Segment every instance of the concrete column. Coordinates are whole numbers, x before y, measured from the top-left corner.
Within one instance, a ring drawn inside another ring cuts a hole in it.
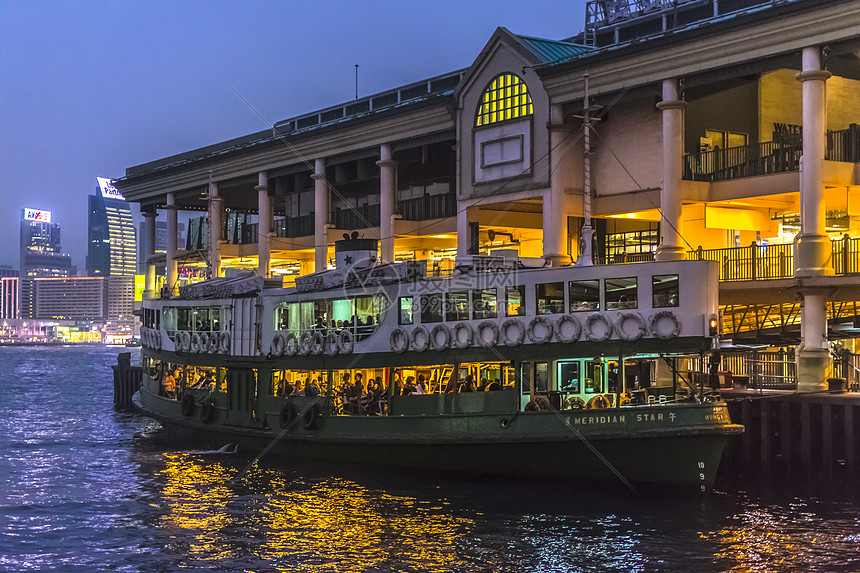
[[[264,278],[268,278],[270,270],[271,248],[270,241],[273,215],[272,202],[268,192],[268,177],[266,172],[260,172],[258,175],[258,184],[255,188],[258,192],[258,274]]]
[[[543,193],[542,215],[543,219],[543,256],[550,261],[553,267],[571,263],[568,249],[567,203],[565,193],[571,173],[570,159],[573,155],[571,147],[570,127],[563,123],[563,113],[561,105],[553,104],[550,111],[550,122],[548,126],[550,139],[550,188]]]
[[[470,212],[473,208],[458,204],[457,221],[457,257],[469,255],[470,238],[469,219]]]
[[[380,160],[376,162],[380,169],[380,251],[382,263],[390,263],[394,261],[394,243],[395,239],[394,218],[396,203],[397,182],[396,177],[397,162],[392,160],[390,144],[383,144],[380,148]]]
[[[156,292],[156,269],[154,264],[150,262],[150,258],[154,255],[155,250],[156,222],[157,212],[141,212],[144,219],[144,236],[142,237],[143,249],[143,264],[145,275],[145,298],[151,298],[155,296]]]
[[[175,296],[178,292],[178,251],[177,244],[178,222],[178,209],[175,203],[175,193],[168,193],[166,201],[167,219],[167,251],[166,255],[167,269],[165,283],[165,288],[168,296]]]
[[[827,335],[826,294],[820,289],[803,287],[803,279],[833,274],[831,245],[825,230],[825,208],[823,170],[826,130],[825,82],[832,74],[821,69],[820,49],[816,47],[802,49],[802,72],[797,75],[797,79],[802,82],[803,154],[801,161],[800,186],[801,230],[795,241],[795,276],[800,287],[799,291],[802,297],[801,316],[801,341],[796,353],[798,392],[826,390],[826,373],[830,363]]]
[[[209,254],[211,269],[211,277],[216,278],[220,277],[222,273],[221,252],[221,247],[223,236],[223,200],[219,195],[217,182],[210,182],[208,191],[209,225],[208,224]]]
[[[660,206],[662,214],[661,219],[661,241],[656,253],[656,260],[680,260],[685,258],[685,251],[681,245],[679,232],[681,215],[680,187],[683,170],[683,135],[684,113],[687,103],[681,100],[678,79],[664,79],[662,89],[662,101],[656,105],[662,112],[663,157],[662,174],[662,183]]]
[[[330,191],[325,176],[325,159],[315,159],[315,173],[311,176],[314,180],[315,204],[315,250],[314,269],[316,273],[327,269],[327,265],[329,216],[330,206]]]

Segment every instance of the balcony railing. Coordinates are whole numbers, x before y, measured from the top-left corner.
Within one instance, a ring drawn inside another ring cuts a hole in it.
[[[291,217],[284,219],[279,219],[274,222],[272,230],[276,237],[287,238],[309,236],[314,234],[314,213],[313,212],[296,217]]]
[[[711,182],[746,177],[790,172],[799,170],[802,145],[799,140],[791,141],[786,140],[781,142],[774,141],[691,154],[684,156],[684,170],[683,179],[687,180]],[[860,162],[860,126],[852,124],[848,129],[828,132],[826,136],[827,144],[825,158],[832,161],[851,162]]]
[[[379,227],[380,221],[380,204],[373,205],[365,205],[336,210],[331,213],[331,218],[336,228],[340,229],[349,230],[361,229]]]
[[[398,201],[397,209],[404,220],[421,221],[455,216],[457,212],[457,200],[453,193],[426,195],[416,198]]]

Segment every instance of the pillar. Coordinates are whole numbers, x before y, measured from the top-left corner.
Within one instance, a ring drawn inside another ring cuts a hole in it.
[[[683,129],[684,113],[687,103],[681,100],[678,79],[664,79],[662,87],[662,101],[656,105],[662,113],[663,158],[662,165],[662,185],[660,201],[661,214],[660,242],[656,254],[656,260],[680,260],[685,258],[685,252],[680,243],[680,229],[681,209],[680,189],[683,170]]]
[[[315,172],[311,176],[314,181],[315,213],[315,233],[314,246],[315,256],[314,260],[316,273],[327,269],[329,215],[330,207],[330,193],[325,175],[325,160],[320,158],[315,160]]]
[[[157,212],[141,212],[144,219],[143,254],[143,264],[145,276],[145,298],[153,298],[156,294],[156,270],[155,266],[149,259],[154,256],[155,249],[156,225]]]
[[[550,112],[549,134],[550,138],[550,188],[543,193],[542,210],[543,238],[543,256],[554,266],[571,263],[568,251],[567,203],[565,193],[570,172],[569,159],[573,155],[570,149],[570,127],[563,123],[563,112],[560,104],[552,104]]]
[[[175,296],[178,292],[178,252],[177,245],[178,223],[178,209],[175,203],[175,193],[168,193],[166,201],[167,219],[167,251],[166,255],[167,269],[165,283],[165,288],[167,296]]]
[[[396,176],[397,162],[392,159],[390,144],[382,144],[380,148],[380,160],[376,162],[380,169],[380,248],[381,262],[390,263],[394,261],[394,242],[395,238],[394,219],[396,204]]]
[[[271,247],[270,241],[273,216],[272,202],[268,190],[268,177],[266,172],[260,172],[258,175],[258,184],[255,188],[258,193],[258,238],[257,242],[258,250],[258,275],[264,278],[268,278],[270,271]]]
[[[809,47],[802,50],[802,72],[797,75],[797,79],[802,82],[802,93],[803,155],[801,161],[800,187],[801,229],[795,240],[795,278],[802,284],[802,279],[833,274],[831,262],[832,252],[830,242],[825,230],[825,210],[823,169],[826,126],[825,84],[831,73],[821,70],[820,51],[819,47]],[[819,289],[806,287],[800,284],[799,291],[802,297],[801,316],[801,341],[796,354],[798,391],[802,392],[826,390],[826,373],[830,362],[827,336],[826,293]]]
[[[208,228],[209,251],[211,278],[216,278],[220,277],[222,272],[221,251],[223,228],[223,200],[219,194],[217,182],[210,182],[208,192],[209,223]]]
[[[470,242],[470,214],[473,214],[473,207],[464,207],[458,204],[457,221],[457,256],[462,257],[469,254]]]

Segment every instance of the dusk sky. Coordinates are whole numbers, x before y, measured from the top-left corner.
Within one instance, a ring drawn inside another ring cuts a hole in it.
[[[470,65],[498,25],[517,33],[560,40],[580,32],[584,22],[585,0],[402,1],[193,1],[133,2],[0,0],[0,264],[18,268],[20,210],[25,206],[53,211],[53,221],[61,224],[63,251],[70,253],[80,275],[85,274],[87,196],[95,190],[97,176],[119,178],[128,167],[264,129],[268,126],[228,86],[232,86],[270,123],[355,98],[355,64],[359,64],[359,95],[363,96]]]

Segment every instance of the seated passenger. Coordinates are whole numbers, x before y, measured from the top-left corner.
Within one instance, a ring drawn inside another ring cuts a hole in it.
[[[419,374],[418,378],[418,382],[415,388],[415,394],[424,395],[428,393],[427,388],[425,382],[425,378],[423,374]]]
[[[467,392],[475,392],[474,380],[471,374],[466,376],[465,381],[461,384],[458,391],[462,393]]]
[[[295,387],[291,393],[291,395],[295,395],[297,396],[302,395],[303,387],[303,383],[301,380],[297,380],[296,383]]]
[[[319,396],[320,392],[319,387],[316,380],[308,382],[305,387],[304,395],[308,397],[315,397]]]
[[[402,390],[402,395],[408,395],[416,392],[415,379],[413,376],[409,376],[406,380],[404,386]]]

